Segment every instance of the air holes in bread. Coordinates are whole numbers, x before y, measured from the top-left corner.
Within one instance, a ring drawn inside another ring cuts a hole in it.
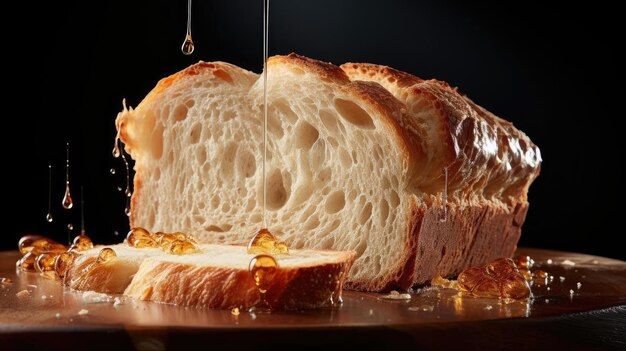
[[[200,165],[204,165],[207,161],[207,152],[205,148],[203,147],[199,147],[196,154],[198,164]]]
[[[277,113],[279,113],[282,117],[282,119],[286,120],[289,124],[293,124],[298,120],[298,116],[295,113],[289,106],[287,102],[283,99],[280,99],[273,103],[274,108],[275,108]]]
[[[369,202],[368,202],[363,209],[360,215],[359,219],[359,223],[362,225],[366,223],[370,218],[372,213],[372,204]]]
[[[151,139],[150,148],[152,156],[156,159],[160,159],[162,155],[163,151],[163,131],[164,129],[162,124],[158,124],[154,129]]]
[[[224,150],[221,156],[221,160],[220,169],[221,174],[225,179],[229,179],[233,175],[235,159],[236,159],[238,145],[234,142],[230,141],[227,145]]]
[[[288,199],[290,194],[289,193],[285,186],[283,176],[280,170],[274,170],[268,175],[267,182],[267,208],[271,210],[275,210],[279,209],[284,206]]]
[[[398,194],[394,191],[393,190],[390,194],[390,204],[392,208],[393,208],[397,207],[400,203],[400,200]]]
[[[352,159],[349,153],[343,148],[339,148],[338,154],[341,165],[344,169],[346,169],[352,166]]]
[[[192,126],[190,133],[189,131],[189,143],[193,145],[193,144],[197,144],[199,142],[202,130],[202,125],[199,123],[197,123]]]
[[[274,114],[275,115],[268,115],[268,128],[269,134],[271,134],[274,139],[281,139],[284,135],[284,131],[280,121],[279,117]]]
[[[338,137],[339,133],[337,117],[327,111],[323,110],[322,109],[319,113],[320,119],[322,122],[328,133],[329,134],[334,137]]]
[[[177,105],[173,112],[173,117],[175,121],[180,121],[184,120],[187,116],[188,111],[188,107],[185,105]]]
[[[239,152],[236,162],[237,170],[240,176],[247,178],[253,176],[256,170],[256,161],[254,156],[248,149],[244,149]]]
[[[195,100],[191,99],[185,102],[185,105],[189,108],[193,107],[195,104]]]
[[[297,206],[301,204],[307,200],[311,197],[313,191],[313,187],[309,184],[307,183],[297,188],[297,189],[294,194],[292,202],[293,202],[293,206]]]
[[[310,149],[317,140],[319,136],[318,130],[308,123],[304,121],[300,121],[296,127],[295,132],[295,144],[296,148]]]
[[[326,212],[331,214],[339,211],[343,209],[345,205],[345,196],[344,192],[340,190],[333,193],[327,198],[325,206]]]
[[[232,83],[233,81],[231,76],[223,70],[218,69],[213,72],[214,76],[223,80],[227,82]]]
[[[337,110],[342,117],[349,122],[359,127],[363,128],[370,129],[374,128],[373,120],[369,114],[358,105],[351,101],[340,99],[336,99],[334,103]]]
[[[207,231],[218,232],[222,232],[224,231],[221,227],[214,225],[210,225],[204,228]]]
[[[389,216],[389,206],[386,200],[385,199],[381,199],[380,207],[379,209],[380,217],[380,221],[381,225],[385,225],[386,221]]]
[[[218,195],[215,195],[211,198],[210,203],[212,208],[215,209],[219,206],[220,202],[220,199]]]
[[[318,215],[314,215],[310,217],[304,225],[304,229],[306,230],[310,230],[314,229],[318,227],[320,223],[319,218],[316,216]]]

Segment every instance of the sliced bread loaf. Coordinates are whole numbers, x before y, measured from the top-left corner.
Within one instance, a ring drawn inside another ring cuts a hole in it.
[[[348,288],[376,291],[422,284],[437,275],[450,276],[466,267],[513,254],[528,207],[526,192],[539,171],[540,155],[537,146],[511,125],[480,108],[443,82],[425,80],[381,66],[352,64],[339,67],[293,54],[270,58],[268,65],[269,126],[267,197],[269,229],[293,248],[355,250],[358,256],[348,278]],[[258,75],[223,62],[199,63],[160,81],[135,110],[124,108],[116,120],[117,132],[135,162],[134,192],[131,203],[131,225],[159,231],[183,231],[196,234],[200,240],[212,243],[246,243],[262,225],[262,81]]]
[[[189,306],[216,308],[240,308],[247,309],[258,304],[260,300],[260,292],[249,269],[250,262],[256,255],[246,253],[246,246],[200,244],[198,253],[175,255],[164,253],[160,248],[137,248],[121,244],[106,247],[113,249],[117,255],[106,260],[97,261],[103,245],[80,253],[70,265],[65,275],[64,283],[73,289],[110,293],[121,293],[135,299]],[[264,300],[272,310],[288,310],[330,307],[341,299],[342,286],[355,256],[354,252],[307,250],[291,250],[289,254],[274,256],[279,267],[263,287]]]

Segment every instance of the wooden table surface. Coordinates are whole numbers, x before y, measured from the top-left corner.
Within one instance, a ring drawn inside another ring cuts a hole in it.
[[[509,302],[458,296],[455,291],[447,289],[423,289],[412,294],[409,301],[382,300],[380,294],[344,292],[344,302],[341,307],[329,310],[288,313],[251,313],[243,311],[237,317],[229,311],[191,308],[122,299],[120,304],[114,304],[114,296],[96,297],[62,288],[58,282],[35,273],[15,272],[15,262],[19,256],[16,251],[0,252],[0,278],[10,278],[12,283],[0,285],[0,350],[42,348],[46,349],[138,349],[155,350],[179,348],[203,348],[238,349],[242,347],[265,348],[274,345],[314,350],[351,347],[389,349],[409,346],[423,348],[510,348],[626,349],[626,262],[581,254],[532,249],[519,249],[518,254],[530,255],[536,262],[535,269],[545,270],[552,278],[533,284],[533,299]],[[29,294],[20,298],[15,294],[25,289]]]

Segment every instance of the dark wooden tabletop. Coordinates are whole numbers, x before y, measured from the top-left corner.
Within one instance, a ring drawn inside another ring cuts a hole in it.
[[[138,349],[155,350],[179,348],[192,350],[201,349],[281,348],[314,349],[354,348],[396,350],[402,347],[445,349],[449,348],[474,349],[496,348],[509,349],[626,349],[626,262],[582,254],[521,248],[517,253],[530,255],[536,262],[535,269],[546,271],[549,276],[543,281],[536,281],[532,287],[533,299],[519,301],[508,301],[463,297],[449,289],[423,289],[412,293],[410,300],[381,300],[381,294],[345,292],[343,306],[330,310],[306,311],[294,313],[252,313],[244,311],[234,316],[231,311],[190,308],[130,300],[120,296],[86,294],[65,289],[55,280],[32,273],[15,272],[16,252],[0,252],[0,278],[9,278],[12,283],[0,283],[0,350],[27,349]]]

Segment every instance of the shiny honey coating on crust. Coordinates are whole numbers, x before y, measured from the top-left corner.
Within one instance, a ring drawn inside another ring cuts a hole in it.
[[[248,254],[265,254],[272,255],[285,254],[289,254],[288,246],[283,242],[278,240],[278,238],[271,233],[267,228],[263,228],[252,238],[248,244],[247,249]]]
[[[138,248],[160,248],[165,252],[177,255],[190,254],[199,252],[196,239],[192,235],[180,232],[169,233],[161,232],[152,233],[145,228],[135,227],[130,230],[126,239],[126,243],[130,246]]]
[[[50,273],[62,279],[65,277],[68,269],[75,258],[83,251],[88,250],[94,247],[91,239],[83,233],[74,238],[73,243],[69,248],[50,239],[43,236],[35,235],[26,235],[19,240],[18,248],[23,255],[16,263],[17,268],[27,272],[31,272]],[[94,264],[102,264],[108,262],[116,256],[115,250],[105,247],[100,252]]]
[[[16,263],[16,267],[23,271],[29,272],[50,273],[60,278],[63,278],[69,266],[78,252],[92,248],[93,244],[90,238],[83,234],[74,238],[73,244],[69,248],[49,238],[39,235],[26,235],[21,238],[18,243],[18,249],[23,255]]]

